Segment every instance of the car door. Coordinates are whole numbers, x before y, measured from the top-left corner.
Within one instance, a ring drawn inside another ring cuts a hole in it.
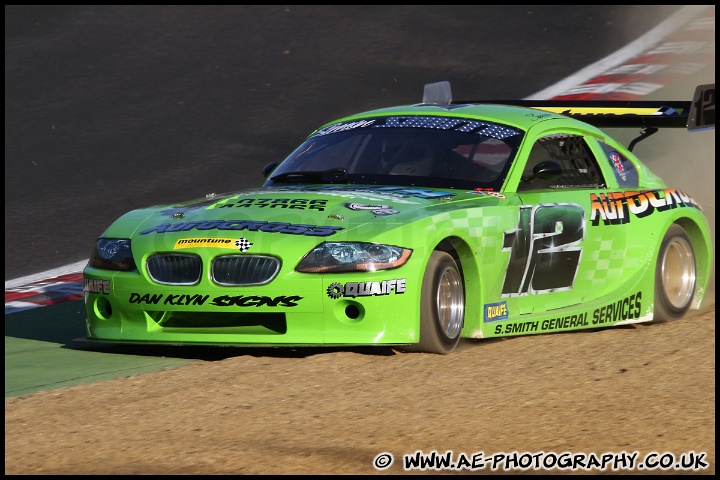
[[[509,256],[501,297],[512,298],[521,315],[535,314],[571,306],[597,299],[618,289],[622,279],[617,277],[626,247],[627,228],[622,223],[609,227],[597,219],[600,212],[605,216],[617,215],[607,181],[588,142],[595,139],[585,137],[584,132],[566,130],[541,135],[534,139],[528,138],[532,146],[526,159],[518,158],[523,164],[521,176],[516,174],[511,177],[516,183],[515,189],[521,201],[517,214],[516,228],[504,232],[503,249]],[[561,171],[552,173],[559,166]]]

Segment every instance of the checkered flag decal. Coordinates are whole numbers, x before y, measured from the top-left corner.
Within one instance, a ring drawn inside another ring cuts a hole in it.
[[[238,248],[241,252],[245,252],[249,250],[249,249],[253,244],[250,242],[245,238],[241,238],[237,240],[234,243]]]

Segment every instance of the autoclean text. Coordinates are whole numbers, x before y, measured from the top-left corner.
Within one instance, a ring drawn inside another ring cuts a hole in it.
[[[597,226],[601,222],[605,225],[612,225],[629,223],[631,216],[642,218],[650,215],[657,211],[661,212],[680,207],[692,207],[701,209],[699,205],[692,197],[681,191],[673,189],[636,192],[622,192],[590,194],[591,206],[590,221],[593,226]]]

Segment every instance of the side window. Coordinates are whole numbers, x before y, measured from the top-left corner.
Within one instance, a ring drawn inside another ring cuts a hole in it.
[[[524,170],[521,181],[518,187],[518,191],[523,191],[545,189],[551,188],[556,185],[556,179],[532,178],[533,172],[536,166],[545,161],[554,160],[543,141],[537,140],[533,146]]]
[[[627,158],[619,153],[619,152],[609,145],[599,140],[599,143],[607,157],[607,160],[610,164],[620,187],[637,187],[639,182],[638,178],[638,174],[633,163]]]
[[[541,138],[534,144],[525,167],[521,181],[518,187],[518,191],[523,191],[553,188],[576,188],[591,187],[596,188],[605,186],[604,178],[592,153],[582,136],[576,135],[564,135],[553,135]],[[562,172],[559,176],[552,178],[532,178],[534,169],[538,164],[550,160],[556,162],[561,166]]]

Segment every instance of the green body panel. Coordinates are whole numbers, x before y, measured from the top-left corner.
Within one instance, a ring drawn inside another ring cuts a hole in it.
[[[326,211],[285,213],[280,209],[224,208],[214,204],[204,210],[204,218],[252,219],[314,225],[324,223],[343,200],[371,197],[402,211],[394,217],[379,217],[369,223],[370,212],[343,212],[345,229],[332,235],[332,241],[349,240],[378,241],[413,249],[410,260],[398,269],[363,273],[311,274],[294,272],[296,263],[284,262],[277,278],[269,285],[250,287],[214,287],[206,274],[198,287],[175,287],[156,285],[141,272],[110,272],[89,267],[85,271],[86,282],[94,280],[110,282],[108,293],[85,290],[89,337],[100,340],[172,343],[267,344],[397,344],[417,342],[420,291],[424,266],[434,246],[448,238],[454,239],[465,274],[467,298],[465,326],[462,336],[477,338],[588,328],[652,319],[653,285],[655,260],[664,229],[679,219],[696,225],[698,233],[707,233],[707,223],[699,210],[691,206],[680,206],[642,218],[634,217],[624,225],[592,225],[592,211],[607,207],[591,206],[591,192],[536,192],[499,198],[471,193],[455,194],[455,200],[404,198],[399,202],[360,190],[346,190],[341,201],[320,193],[293,194],[298,198],[325,201]],[[546,294],[526,293],[503,298],[501,290],[511,254],[503,249],[503,235],[519,226],[521,207],[538,204],[554,209],[571,204],[575,212],[584,212],[583,225],[599,237],[581,242],[582,254],[572,289]],[[288,329],[282,334],[255,326],[188,329],[163,328],[147,313],[161,310],[228,313],[227,306],[212,306],[210,300],[222,295],[271,298],[299,296],[303,299],[291,307],[259,305],[242,309],[257,314],[285,314]],[[319,242],[313,237],[242,231],[242,236],[253,242],[253,255],[282,251],[285,258],[300,259]],[[180,238],[234,237],[216,231],[196,231],[134,237],[134,250],[149,252],[136,258],[137,265],[144,265],[148,253],[171,250]],[[332,299],[326,292],[331,284],[386,282],[404,280],[405,292],[379,290],[373,295]],[[256,191],[219,200],[223,204],[235,204],[245,198],[278,198],[278,193]],[[120,222],[107,231],[107,236],[126,236],[136,224]],[[505,302],[505,306],[495,313],[502,321],[486,318],[485,306]],[[182,251],[206,256],[222,250],[216,247],[186,248]],[[148,217],[143,228],[168,222],[168,217]],[[113,313],[109,319],[102,319],[105,301],[111,304]],[[356,318],[349,318],[346,311],[349,306],[361,312]],[[191,209],[182,221],[193,221]],[[707,283],[706,273],[699,284]],[[628,240],[642,238],[642,243]]]
[[[194,202],[137,210],[119,218],[102,237],[130,238],[137,271],[121,272],[88,267],[84,270],[87,337],[98,341],[233,345],[389,345],[419,342],[421,290],[424,271],[431,254],[438,246],[453,253],[462,268],[466,296],[463,338],[486,338],[595,328],[653,320],[656,261],[664,233],[672,223],[680,223],[690,235],[698,266],[694,308],[699,308],[708,283],[712,253],[708,223],[700,207],[688,194],[670,189],[622,145],[616,144],[600,130],[558,114],[544,113],[530,118],[525,108],[490,106],[457,107],[451,110],[435,106],[415,106],[380,110],[341,119],[348,121],[384,115],[475,115],[526,131],[516,163],[498,192],[369,185],[309,185],[263,188],[200,199]],[[583,135],[596,156],[603,156],[599,142],[606,142],[635,163],[639,187],[623,188],[615,180],[611,165],[599,165],[607,181],[606,187],[517,192],[529,147],[537,138],[555,131]],[[398,268],[370,272],[300,273],[295,270],[301,258],[324,241],[381,243],[413,250],[407,262]],[[245,254],[277,256],[282,263],[276,278],[266,285],[223,287],[213,283],[207,264],[212,256],[240,254],[231,242],[243,237],[253,245]],[[145,261],[158,251],[199,255],[205,268],[198,286],[162,286],[148,277]],[[395,214],[377,215],[368,209],[348,209],[351,202],[394,210]],[[537,247],[547,235],[559,239],[559,254]],[[180,239],[216,240],[214,245],[178,247]],[[556,262],[535,261],[553,253],[559,256]],[[239,228],[217,228],[221,220]]]

